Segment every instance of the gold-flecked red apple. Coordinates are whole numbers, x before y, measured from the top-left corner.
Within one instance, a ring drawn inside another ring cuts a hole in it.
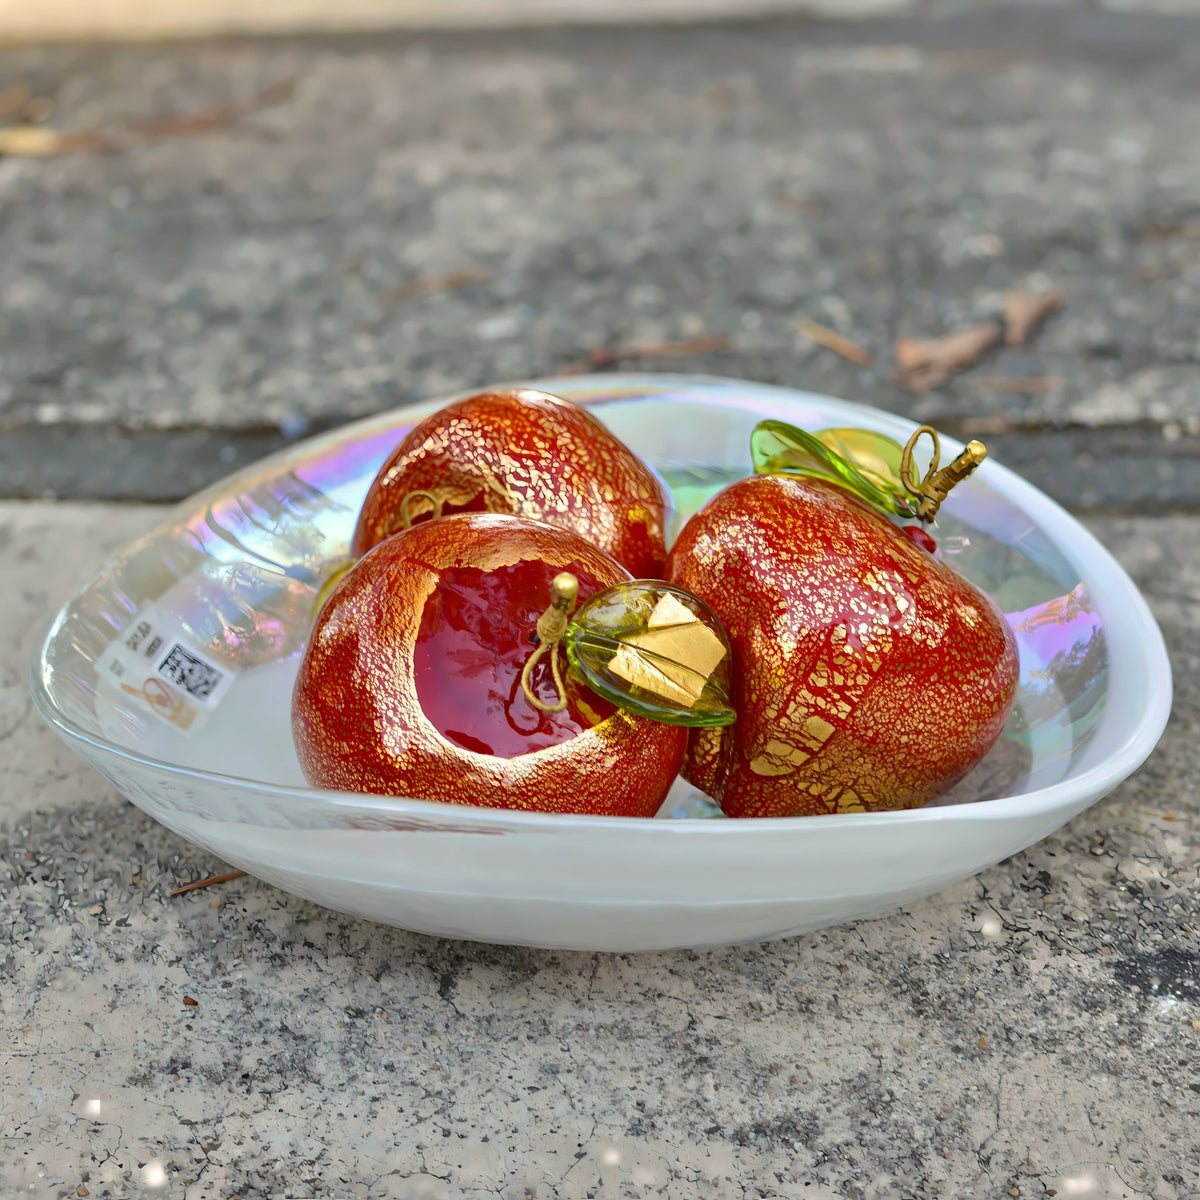
[[[631,578],[615,560],[571,531],[512,515],[460,514],[416,525],[377,544],[342,577],[321,609],[302,659],[293,695],[293,736],[304,773],[313,786],[458,803],[555,812],[653,816],[678,772],[686,745],[687,729],[632,714],[586,688],[547,655],[535,657],[540,622],[555,580],[565,572],[574,577],[582,600]]]
[[[367,493],[353,538],[352,553],[357,557],[394,532],[436,516],[458,512],[490,512],[524,516],[572,530],[616,559],[635,577],[658,577],[665,557],[665,530],[672,510],[669,493],[657,475],[590,412],[572,402],[529,388],[486,391],[445,407],[416,425],[388,458]]]
[[[1014,638],[999,610],[984,593],[929,553],[924,533],[914,538],[862,498],[880,479],[848,490],[842,462],[833,472],[819,447],[817,468],[805,453],[758,455],[759,473],[721,491],[685,526],[668,559],[666,577],[709,603],[728,631],[733,650],[733,703],[739,718],[731,727],[693,730],[683,775],[718,801],[730,816],[782,816],[914,807],[946,789],[978,762],[1000,735],[1015,694],[1018,664]],[[932,468],[925,479],[948,491],[947,467],[939,476]],[[975,464],[958,460],[951,466],[962,476]],[[907,505],[901,494],[890,499],[895,513]],[[909,444],[900,477],[910,479]],[[788,469],[802,459],[805,468],[799,475]]]

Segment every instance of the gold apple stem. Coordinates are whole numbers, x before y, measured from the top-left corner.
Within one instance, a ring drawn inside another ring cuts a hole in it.
[[[538,644],[524,666],[520,682],[524,696],[531,705],[542,712],[555,713],[565,710],[568,703],[561,665],[561,642],[578,597],[579,581],[572,573],[562,571],[552,582],[550,605],[539,618],[537,624]],[[532,669],[545,653],[550,655],[551,668],[558,699],[555,704],[546,704],[536,696],[530,684]]]
[[[937,432],[929,425],[922,425],[910,437],[903,450],[901,462],[901,481],[906,491],[917,500],[917,516],[921,521],[932,522],[940,506],[952,489],[970,475],[984,460],[987,454],[985,446],[977,440],[971,440],[957,457],[944,468],[939,469],[940,444]],[[931,461],[924,478],[919,478],[913,463],[913,453],[921,437],[927,433],[932,441]]]
[[[435,519],[441,515],[444,504],[443,500],[431,492],[424,490],[415,490],[406,494],[401,501],[398,510],[402,529],[407,530],[412,526],[413,520],[409,507],[412,501],[419,499],[427,500],[432,506],[432,518]]]

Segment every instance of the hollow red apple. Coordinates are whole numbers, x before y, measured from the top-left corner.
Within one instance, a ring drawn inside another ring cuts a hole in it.
[[[1014,640],[1002,616],[985,594],[938,561],[884,516],[835,486],[795,476],[764,474],[741,480],[722,491],[685,526],[667,561],[666,578],[707,601],[724,623],[733,648],[733,692],[738,721],[725,729],[694,730],[683,774],[734,816],[779,816],[915,807],[947,788],[981,759],[1000,734],[1016,691],[1017,658]]]
[[[561,712],[545,712],[530,703],[521,686],[522,673],[535,648],[536,630],[557,574],[568,571],[578,579],[581,599],[631,577],[619,564],[577,534],[517,516],[461,514],[414,526],[378,544],[343,577],[321,609],[302,660],[293,695],[293,734],[302,769],[313,786],[479,805],[576,813],[653,816],[681,766],[688,731],[615,708],[567,675],[562,678],[567,705]],[[534,696],[549,707],[560,698],[551,663],[544,658],[527,681]]]
[[[487,391],[445,407],[413,427],[385,463],[367,493],[352,542],[352,553],[357,557],[393,533],[437,515],[471,511],[517,514],[571,530],[607,552],[636,577],[658,577],[665,557],[665,528],[671,512],[670,496],[658,476],[587,410],[566,400],[532,389]]]

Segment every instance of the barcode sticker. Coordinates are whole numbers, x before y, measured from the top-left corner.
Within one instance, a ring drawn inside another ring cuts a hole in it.
[[[189,652],[176,641],[158,667],[158,672],[192,697],[203,702],[211,698],[224,677],[221,671],[197,655]]]
[[[235,672],[226,665],[218,666],[183,633],[177,620],[152,603],[143,607],[125,631],[108,646],[98,665],[112,677],[123,694],[140,702],[159,718],[188,733],[195,733],[219,704],[234,682]]]

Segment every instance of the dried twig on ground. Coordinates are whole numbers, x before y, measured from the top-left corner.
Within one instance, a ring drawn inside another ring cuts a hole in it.
[[[636,344],[619,353],[620,358],[670,358],[683,357],[728,351],[730,347],[730,339],[724,335],[709,335],[690,339],[652,343]]]
[[[46,157],[59,154],[110,152],[147,140],[204,133],[226,126],[249,112],[284,101],[295,91],[296,80],[286,80],[272,86],[245,103],[195,113],[156,118],[136,123],[118,136],[97,131],[64,131],[43,126],[19,125],[0,127],[0,156],[29,157]]]
[[[1010,292],[1005,299],[1003,311],[1006,344],[1010,346],[1021,346],[1044,319],[1064,306],[1066,301],[1065,295],[1059,288],[1041,293]]]
[[[924,392],[939,386],[954,374],[971,365],[988,349],[1000,340],[1004,329],[998,321],[990,321],[968,327],[931,341],[919,341],[912,339],[899,339],[895,345],[895,357],[900,370],[892,379],[895,384],[915,392]]]
[[[140,138],[158,138],[196,135],[226,126],[250,112],[284,102],[294,94],[298,82],[297,78],[289,78],[272,85],[246,102],[217,108],[173,116],[159,117],[136,123],[129,127],[129,133]]]
[[[1058,390],[1062,385],[1062,380],[1054,377],[981,376],[967,378],[964,382],[969,386],[978,390],[1014,394],[1040,394]]]
[[[185,893],[230,881],[245,876],[247,872],[240,870],[234,870],[185,884],[169,892],[169,896],[177,896]]]
[[[817,216],[823,216],[827,210],[826,204],[821,200],[811,197],[799,195],[786,191],[782,191],[775,194],[773,198],[776,204],[806,215]]]
[[[566,375],[583,374],[624,360],[637,359],[674,358],[724,352],[730,350],[730,339],[724,335],[709,335],[696,338],[676,341],[636,344],[619,348],[599,347],[591,351],[585,359],[566,364],[558,373]]]
[[[379,303],[386,308],[406,299],[451,291],[486,282],[487,276],[484,272],[477,270],[461,270],[414,280],[386,291],[379,296]]]
[[[808,319],[801,319],[798,323],[798,329],[816,343],[861,366],[870,365],[871,355],[864,347],[828,327]]]

